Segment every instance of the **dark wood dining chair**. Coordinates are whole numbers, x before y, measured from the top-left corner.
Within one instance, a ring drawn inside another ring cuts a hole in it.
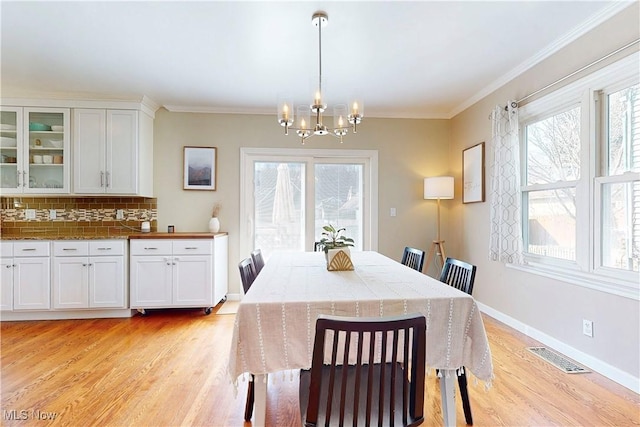
[[[419,249],[410,247],[405,247],[402,258],[401,263],[422,273],[425,257],[425,252]]]
[[[476,271],[476,266],[453,258],[448,257],[445,262],[439,279],[440,281],[456,288],[470,295],[472,294]],[[465,416],[466,424],[473,425],[472,415],[470,405],[467,387],[467,379],[464,370],[458,377],[458,382],[460,390],[461,399]]]
[[[255,279],[256,275],[254,268],[253,259],[250,257],[242,260],[238,265],[244,291],[245,295],[249,290]],[[254,382],[255,378],[252,374],[249,383],[248,382],[247,397],[245,407],[245,412],[244,417],[247,422],[251,419],[253,412],[255,396]]]
[[[242,283],[244,292],[246,294],[254,281],[256,276],[255,268],[251,257],[243,259],[238,265]]]
[[[417,426],[424,422],[425,357],[426,325],[425,317],[421,313],[391,317],[361,318],[320,315],[317,320],[311,370],[301,370],[300,381],[300,402],[303,425],[308,427],[320,425],[348,425]],[[326,349],[332,349],[330,354],[325,355],[325,340],[329,341]],[[327,365],[324,360],[331,360]]]
[[[261,249],[256,249],[251,252],[251,256],[254,266],[256,276],[258,275],[264,266],[265,265],[263,255],[262,257]]]
[[[320,242],[315,242],[314,245],[314,251],[317,252],[323,252],[325,247],[324,243]]]

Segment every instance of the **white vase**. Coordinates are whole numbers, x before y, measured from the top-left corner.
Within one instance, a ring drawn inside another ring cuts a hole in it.
[[[216,217],[212,217],[209,222],[208,228],[211,233],[217,233],[220,229],[220,223],[218,218]]]

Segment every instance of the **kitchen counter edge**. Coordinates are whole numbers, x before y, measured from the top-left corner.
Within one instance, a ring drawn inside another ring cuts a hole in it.
[[[90,236],[1,236],[0,241],[21,241],[44,240],[52,241],[71,240],[119,240],[142,239],[211,239],[229,234],[225,232],[213,233],[187,232],[165,233],[151,232],[149,233],[138,233],[126,235],[120,235],[110,236],[106,235]]]

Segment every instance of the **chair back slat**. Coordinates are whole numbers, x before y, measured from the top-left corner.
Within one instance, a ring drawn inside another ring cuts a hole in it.
[[[256,275],[254,268],[252,258],[247,258],[242,260],[238,265],[242,283],[245,295],[249,290],[255,279]]]
[[[425,344],[426,321],[423,315],[415,314],[402,316],[375,318],[350,318],[321,315],[317,320],[311,370],[301,372],[301,409],[305,426],[328,425],[352,425],[409,426],[421,424],[424,418]]]
[[[410,247],[405,247],[401,261],[402,264],[421,272],[423,268],[425,257],[425,252],[419,249]]]

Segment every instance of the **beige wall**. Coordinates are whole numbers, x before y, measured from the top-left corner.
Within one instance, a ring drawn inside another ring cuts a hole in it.
[[[223,205],[220,214],[221,230],[229,232],[230,293],[239,294],[241,288],[236,264],[249,254],[239,253],[240,147],[269,147],[300,148],[299,139],[292,133],[286,137],[274,116],[251,115],[173,113],[163,109],[156,113],[154,132],[154,169],[155,193],[158,204],[158,231],[164,231],[170,223],[179,231],[206,231],[212,205],[217,201]],[[364,121],[356,134],[349,134],[342,145],[332,137],[314,137],[308,140],[305,146],[310,148],[378,150],[379,159],[379,228],[379,252],[399,260],[405,245],[426,249],[436,233],[436,202],[423,200],[423,177],[450,173],[450,120],[421,120],[377,119],[371,118]],[[218,151],[217,191],[188,191],[182,189],[182,158],[183,146],[216,146]],[[449,227],[449,209],[453,201],[443,201],[442,206],[442,233],[446,240]],[[397,209],[397,217],[390,217],[389,212],[393,206]],[[454,244],[447,248],[451,254],[458,254]]]
[[[611,371],[621,370],[623,375],[635,376],[636,388],[640,370],[640,321],[638,301],[515,270],[487,259],[488,238],[489,202],[459,206],[455,209],[456,239],[463,256],[479,267],[473,294],[477,300],[536,331],[610,365]],[[638,38],[639,34],[638,7],[638,2],[611,20],[585,36],[452,119],[452,150],[456,152],[481,141],[491,142],[490,112],[495,105],[505,105],[508,100],[521,98]],[[594,338],[582,335],[582,318],[594,321]],[[634,49],[625,50],[618,58],[639,50],[636,44]],[[487,158],[487,173],[491,170],[492,158]],[[456,172],[460,174],[460,163],[454,162]]]

